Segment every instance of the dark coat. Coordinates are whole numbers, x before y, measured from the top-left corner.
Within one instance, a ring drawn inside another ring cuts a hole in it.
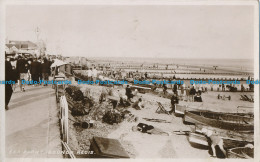
[[[179,85],[175,84],[174,83],[173,92],[177,92],[178,86]]]
[[[13,74],[12,66],[10,62],[9,61],[5,61],[5,80],[8,81],[14,81],[13,77],[12,73]],[[11,98],[13,92],[11,84],[5,84],[5,103],[6,107],[8,105]]]
[[[32,75],[37,75],[35,74],[39,75],[41,72],[41,63],[37,61],[35,61],[31,63],[31,67],[30,71]]]
[[[131,89],[127,87],[126,90],[126,94],[127,96],[131,94],[132,94],[132,90]]]
[[[128,98],[128,99],[133,98],[132,90],[128,87],[126,89],[126,93],[125,93]]]
[[[45,63],[41,64],[41,72],[44,73],[50,73],[50,66],[49,62],[43,62]]]
[[[9,61],[5,61],[5,80],[7,81],[11,80],[14,81],[13,71],[11,63]]]
[[[17,62],[17,67],[16,65],[17,71],[19,74],[22,73],[27,73],[28,71],[28,70],[25,66],[27,63],[27,61],[23,59],[18,59]]]
[[[191,88],[190,93],[190,95],[195,95],[196,94],[196,90],[193,88]]]

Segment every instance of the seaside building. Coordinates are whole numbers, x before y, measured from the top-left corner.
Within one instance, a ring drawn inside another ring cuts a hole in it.
[[[39,52],[38,53],[38,48],[37,44],[34,43],[30,41],[22,41],[10,40],[6,42],[5,47],[5,53],[9,56],[13,56],[18,53],[19,54],[38,54]]]

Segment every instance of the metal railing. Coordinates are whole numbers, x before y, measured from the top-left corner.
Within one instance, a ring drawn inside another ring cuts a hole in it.
[[[68,111],[69,113],[68,107],[68,103],[65,96],[64,95],[60,97],[60,116],[61,132],[61,136],[63,148],[62,146],[63,151],[65,151],[65,158],[76,158],[73,152],[70,148],[68,144],[69,140],[68,125]]]

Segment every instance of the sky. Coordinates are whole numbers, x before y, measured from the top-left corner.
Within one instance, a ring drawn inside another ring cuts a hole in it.
[[[52,5],[11,5],[6,7],[6,36],[8,40],[25,40],[36,41],[35,29],[39,26],[40,32],[39,37],[46,42],[48,52],[52,54],[61,53],[65,56],[106,57],[156,57],[179,58],[253,58],[254,40],[253,14],[254,14],[253,6],[231,5],[168,5],[140,6],[142,5],[124,6],[108,5],[104,6],[100,5],[76,5],[72,6]]]

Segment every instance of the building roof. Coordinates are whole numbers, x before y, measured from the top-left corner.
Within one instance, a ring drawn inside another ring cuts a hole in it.
[[[9,40],[9,43],[13,43],[12,42],[16,44],[28,44],[30,46],[36,46],[38,45],[30,41],[19,41],[13,40]]]
[[[10,47],[14,46],[19,49],[33,49],[37,48],[37,44],[34,43],[30,41],[21,41],[9,40],[8,44],[7,42],[7,47],[12,48]]]
[[[20,45],[18,44],[6,44],[7,47],[10,48],[16,47],[18,50],[20,47]]]

